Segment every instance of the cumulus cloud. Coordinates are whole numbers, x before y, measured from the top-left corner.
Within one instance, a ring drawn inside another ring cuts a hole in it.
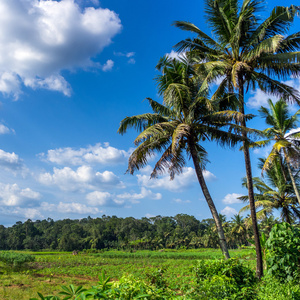
[[[24,219],[30,219],[34,220],[39,219],[44,219],[44,217],[42,213],[41,213],[39,209],[35,208],[27,208],[15,207],[17,208],[12,209],[10,213],[15,215],[22,216],[23,216]]]
[[[1,204],[2,206],[17,207],[34,207],[39,205],[39,201],[41,197],[40,193],[34,191],[29,188],[22,189],[16,184],[2,184],[1,182],[0,187],[0,198]]]
[[[109,171],[105,171],[102,173],[96,172],[89,166],[80,166],[75,171],[69,167],[65,167],[61,169],[54,168],[52,174],[48,172],[46,173],[40,174],[39,179],[40,183],[47,185],[54,185],[58,186],[61,190],[68,191],[84,191],[88,189],[92,189],[115,188],[122,188],[123,184],[120,180],[114,173]]]
[[[101,164],[105,165],[125,163],[130,153],[110,146],[109,143],[104,143],[103,147],[99,142],[98,144],[84,148],[77,149],[69,147],[56,149],[48,150],[47,154],[42,153],[40,156],[50,162],[60,165],[70,165],[95,164]]]
[[[271,95],[269,95],[263,92],[262,90],[258,89],[254,91],[256,92],[251,92],[252,96],[248,99],[247,103],[246,103],[249,108],[257,109],[261,107],[261,106],[268,107],[268,99],[270,99],[274,102],[278,101],[278,98],[275,97]]]
[[[11,153],[3,151],[5,150],[0,149],[0,167],[4,168],[5,170],[13,172],[13,173],[20,172],[23,174],[27,171],[22,159],[20,159],[18,155],[13,152]]]
[[[109,9],[89,7],[82,8],[73,0],[37,0],[33,1],[23,0],[0,1],[0,12],[2,17],[0,21],[0,91],[17,99],[22,92],[22,84],[33,89],[42,88],[61,92],[67,96],[71,95],[71,87],[61,74],[61,70],[72,70],[76,68],[101,67],[90,59],[98,54],[111,43],[112,38],[121,30],[121,22],[117,14]],[[110,59],[101,68],[107,70],[112,69],[113,63]]]
[[[114,196],[107,192],[106,192],[95,191],[88,194],[87,193],[86,199],[88,200],[88,204],[92,206],[119,206],[124,204],[124,200],[120,200],[115,198]]]
[[[204,170],[203,173],[203,175],[206,181],[213,181],[217,179],[217,178],[214,174],[207,170]]]
[[[170,191],[177,191],[190,187],[196,180],[195,172],[193,168],[187,167],[189,168],[184,168],[183,173],[175,177],[174,180],[170,180],[169,175],[167,174],[159,178],[151,179],[150,178],[148,174],[146,175],[139,174],[137,175],[138,181],[138,183],[142,186],[149,188],[161,188],[166,189]]]
[[[237,199],[239,197],[243,196],[243,195],[235,193],[231,193],[233,194],[227,194],[222,201],[223,203],[228,204],[232,204],[241,203],[241,200]]]
[[[268,107],[268,99],[270,99],[274,102],[278,102],[279,98],[265,93],[261,90],[257,89],[253,92],[251,92],[252,96],[248,99],[247,103],[247,107],[257,109],[261,107],[261,106]],[[287,85],[292,87],[297,90],[300,91],[300,80],[298,79],[292,79],[287,81],[281,82]],[[289,110],[292,111],[296,110],[296,104],[292,104],[294,105],[289,105]]]
[[[221,214],[228,216],[226,217],[232,216],[238,213],[234,208],[227,206],[222,210],[221,209]]]
[[[57,205],[52,204],[45,202],[44,201],[41,205],[41,209],[42,211],[53,212],[59,212],[77,214],[85,215],[88,214],[97,214],[102,211],[97,210],[99,209],[98,208],[92,207],[87,206],[87,205],[75,202],[61,202]]]
[[[137,175],[138,183],[142,186],[149,188],[162,188],[171,191],[180,191],[185,189],[193,185],[197,180],[195,171],[192,167],[187,167],[183,168],[183,172],[175,177],[172,181],[167,173],[163,176],[158,178],[150,179],[150,175],[152,168],[148,166],[144,168],[141,173]],[[207,170],[203,172],[203,174],[205,179],[209,181],[216,179],[216,176]]]
[[[127,193],[119,194],[117,197],[120,199],[127,199],[132,203],[139,203],[141,199],[147,198],[155,200],[160,200],[162,197],[163,196],[159,193],[154,193],[150,190],[146,189],[145,187],[141,187],[141,192],[139,193]]]

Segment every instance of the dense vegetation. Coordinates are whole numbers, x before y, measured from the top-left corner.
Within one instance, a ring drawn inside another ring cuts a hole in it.
[[[39,250],[46,249],[66,251],[89,249],[102,250],[100,249],[141,250],[154,250],[166,248],[173,249],[177,249],[184,248],[188,249],[207,248],[219,248],[218,238],[213,219],[207,219],[200,221],[194,217],[184,214],[179,214],[174,217],[167,217],[159,216],[148,218],[136,219],[132,217],[122,218],[114,216],[111,217],[104,215],[100,218],[86,218],[78,220],[74,220],[68,219],[55,221],[51,219],[34,221],[28,220],[24,223],[18,222],[11,227],[0,226],[0,250]],[[227,242],[230,248],[236,248],[243,245],[249,245],[248,239],[253,239],[251,227],[245,223],[246,219],[238,215],[234,216],[231,220],[226,221],[225,216],[221,216]],[[268,235],[272,226],[278,222],[272,216],[262,221],[260,225],[262,230]]]

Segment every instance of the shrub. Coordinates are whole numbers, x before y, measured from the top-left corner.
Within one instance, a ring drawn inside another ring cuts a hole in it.
[[[258,291],[257,298],[263,300],[300,300],[300,285],[291,281],[287,282],[283,282],[271,276],[267,275],[265,276],[264,276],[260,284]]]
[[[296,279],[299,275],[299,267],[300,245],[300,234],[299,230],[293,227],[287,223],[283,223],[274,225],[270,233],[270,235],[266,243],[266,251],[267,249],[266,258],[267,270],[268,274],[273,276],[284,282],[289,281]]]
[[[254,287],[256,282],[256,278],[254,272],[237,259],[231,259],[227,260],[211,260],[199,261],[197,267],[194,269],[198,286],[198,293],[201,297],[198,299],[253,299],[254,293]]]
[[[8,266],[14,268],[20,268],[26,265],[27,263],[32,262],[35,260],[35,257],[31,255],[27,254],[11,252],[0,252],[0,261],[4,263]]]

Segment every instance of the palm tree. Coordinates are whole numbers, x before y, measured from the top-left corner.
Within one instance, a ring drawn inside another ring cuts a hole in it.
[[[299,52],[300,42],[300,32],[290,35],[286,35],[294,19],[300,8],[296,6],[285,7],[279,6],[274,8],[268,18],[261,22],[258,15],[262,6],[262,0],[243,0],[241,4],[239,0],[205,0],[205,12],[207,23],[212,28],[213,38],[205,33],[192,23],[180,21],[175,22],[175,26],[196,34],[196,38],[183,40],[175,46],[179,52],[188,50],[197,64],[197,74],[205,78],[199,91],[208,91],[212,83],[218,79],[222,80],[212,98],[213,99],[221,93],[237,91],[239,100],[238,111],[244,115],[245,109],[245,93],[250,90],[254,90],[258,87],[265,92],[280,97],[288,101],[299,103],[300,95],[297,90],[279,81],[292,75],[300,76]],[[263,265],[254,202],[254,197],[249,149],[247,142],[247,133],[245,130],[243,148],[248,186],[249,201],[256,248],[257,262],[256,275],[260,278],[263,273]],[[243,119],[240,124],[246,128],[246,119]],[[273,79],[274,75],[278,79]]]
[[[267,139],[253,144],[251,145],[254,147],[267,145],[273,141],[275,141],[271,151],[262,168],[262,172],[271,167],[274,161],[278,156],[283,155],[285,159],[288,172],[293,188],[299,204],[300,204],[299,188],[295,180],[292,170],[293,166],[299,166],[300,160],[300,148],[296,145],[297,141],[300,137],[300,129],[293,132],[292,130],[297,128],[298,118],[300,114],[300,108],[296,113],[291,116],[289,116],[288,106],[282,99],[274,104],[269,98],[268,103],[270,109],[263,107],[259,110],[266,123],[271,126],[263,131]],[[284,171],[282,175],[285,175]]]
[[[255,205],[257,209],[261,209],[257,213],[258,219],[263,220],[272,215],[274,210],[280,210],[281,219],[285,222],[292,223],[297,219],[300,220],[300,208],[290,180],[286,181],[282,171],[287,172],[287,162],[281,162],[281,156],[276,156],[271,165],[265,172],[265,180],[257,177],[253,178],[254,188],[258,192],[254,194],[255,200]],[[259,168],[263,169],[266,163],[266,160],[261,158],[259,164]],[[238,198],[245,202],[248,202],[248,196],[243,196]],[[244,212],[250,209],[249,205],[247,205],[239,211]],[[243,185],[247,187],[247,182],[244,178]],[[296,180],[300,180],[300,176],[297,176]]]
[[[247,229],[244,218],[239,214],[235,214],[231,219],[230,224],[230,233],[234,238],[235,243],[238,242],[239,246],[240,246],[246,243],[247,241]]]
[[[241,114],[227,111],[214,113],[213,108],[214,104],[199,92],[200,83],[195,79],[193,68],[187,59],[174,60],[163,57],[157,67],[162,73],[157,79],[159,93],[164,97],[164,105],[148,98],[148,100],[153,112],[131,117],[127,117],[122,121],[118,132],[123,135],[131,126],[141,132],[134,142],[137,146],[129,159],[128,172],[132,174],[147,164],[148,158],[156,152],[163,152],[152,172],[151,179],[168,170],[171,180],[177,174],[181,173],[183,168],[186,164],[187,157],[191,157],[193,162],[198,180],[215,222],[217,229],[221,248],[225,257],[229,259],[229,255],[220,218],[206,184],[203,173],[207,159],[207,154],[200,141],[208,140],[215,141],[219,144],[232,146],[241,141],[240,129],[235,124],[231,124],[227,122],[240,118]],[[221,127],[228,125],[236,132],[228,130],[223,131]]]

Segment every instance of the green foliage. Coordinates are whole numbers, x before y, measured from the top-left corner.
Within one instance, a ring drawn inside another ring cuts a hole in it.
[[[0,261],[4,263],[6,266],[16,268],[20,268],[30,262],[33,262],[35,259],[35,257],[29,254],[18,253],[12,252],[0,252]]]
[[[296,279],[299,275],[299,263],[300,241],[300,234],[299,230],[287,223],[280,224],[276,224],[271,230],[269,238],[266,243],[267,255],[266,261],[267,265],[268,274],[269,274],[277,278],[281,281],[290,281]]]
[[[166,270],[165,268],[154,269],[151,273],[148,273],[146,274],[148,278],[149,279],[151,284],[152,284],[158,288],[166,288],[166,281],[164,277],[164,274]]]
[[[262,280],[259,287],[257,295],[257,298],[263,300],[300,300],[300,286],[297,282],[296,284],[290,281],[291,282],[282,282],[271,276],[265,276]]]
[[[254,272],[237,259],[231,259],[227,260],[204,260],[199,261],[197,266],[194,269],[198,286],[198,293],[204,297],[200,299],[253,299],[254,289],[256,278]]]
[[[95,299],[118,299],[122,300],[141,299],[151,299],[155,300],[164,299],[170,299],[172,292],[167,293],[162,290],[156,288],[151,286],[140,280],[135,279],[134,277],[130,275],[121,277],[120,281],[112,283],[109,277],[105,277],[104,273],[99,277],[99,281],[97,285],[87,290],[82,288],[81,286],[77,288],[72,285],[66,286],[62,286],[62,291],[59,292],[59,295],[63,295],[65,298],[60,298],[59,296],[51,295],[45,297],[40,293],[38,292],[40,299],[34,298],[29,299],[31,300],[67,300],[72,299],[76,300]]]

